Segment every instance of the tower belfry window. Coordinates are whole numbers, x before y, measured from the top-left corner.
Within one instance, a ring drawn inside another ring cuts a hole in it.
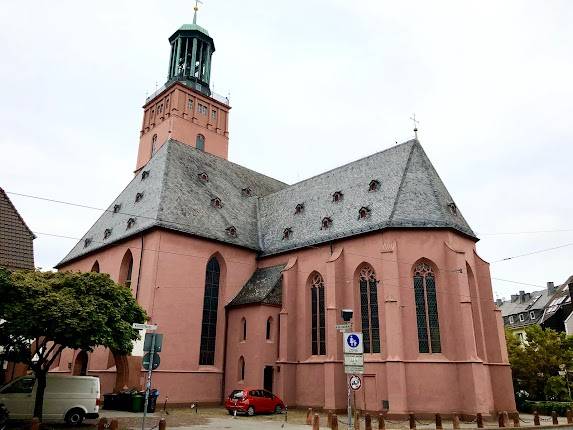
[[[198,134],[196,137],[196,148],[199,150],[204,151],[205,149],[205,138],[202,134]]]

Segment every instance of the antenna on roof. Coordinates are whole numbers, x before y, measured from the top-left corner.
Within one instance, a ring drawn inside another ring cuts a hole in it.
[[[418,129],[417,124],[419,124],[419,121],[416,120],[416,116],[415,113],[409,118],[413,121],[414,127],[415,139],[418,140],[418,134],[417,136]]]
[[[195,0],[194,12],[193,23],[194,24],[198,23],[197,22],[197,13],[199,9],[198,4],[202,4],[204,3],[200,0]]]

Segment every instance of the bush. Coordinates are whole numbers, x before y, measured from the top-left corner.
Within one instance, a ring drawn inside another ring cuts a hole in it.
[[[523,412],[532,413],[537,410],[539,414],[546,415],[551,415],[552,411],[556,411],[559,416],[565,416],[567,409],[573,409],[573,402],[566,402],[544,401],[525,401],[523,405]]]

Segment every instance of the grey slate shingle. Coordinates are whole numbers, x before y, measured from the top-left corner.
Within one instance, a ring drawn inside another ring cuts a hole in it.
[[[270,267],[257,269],[246,284],[242,288],[234,299],[227,305],[228,307],[251,304],[257,304],[282,305],[282,271],[286,265],[278,265]]]
[[[0,266],[12,269],[34,269],[33,240],[36,237],[26,224],[9,198],[2,188],[0,188]]]

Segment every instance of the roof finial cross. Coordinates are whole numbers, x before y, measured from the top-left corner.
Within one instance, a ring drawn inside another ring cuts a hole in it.
[[[418,140],[418,134],[417,136],[418,129],[417,124],[418,126],[419,122],[416,118],[415,112],[412,117],[409,118],[413,121],[414,127],[415,139]]]
[[[197,22],[197,13],[199,9],[198,4],[202,4],[204,3],[200,0],[195,0],[194,13],[193,24],[196,24]]]

